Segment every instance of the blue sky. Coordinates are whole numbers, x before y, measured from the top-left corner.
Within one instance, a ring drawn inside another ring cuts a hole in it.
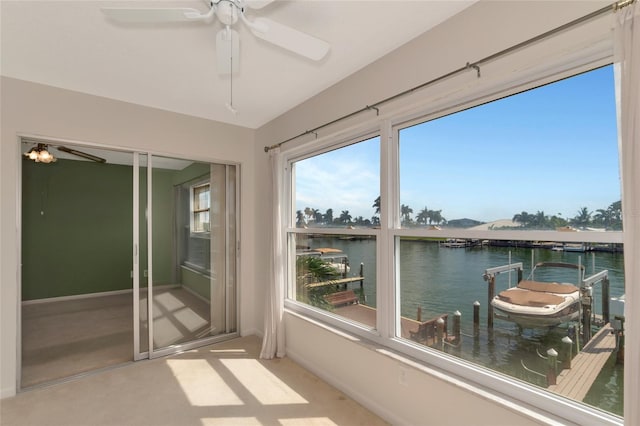
[[[619,172],[613,74],[612,67],[606,67],[475,108],[401,130],[400,135],[400,189],[401,203],[410,206],[416,215],[421,209],[440,210],[447,220],[468,218],[485,221],[508,219],[523,211],[534,213],[540,210],[548,214],[572,219],[583,206],[592,211],[603,208],[620,199]],[[379,139],[370,140],[299,162],[296,166],[296,210],[303,210],[306,206],[322,210],[333,208],[336,217],[345,209],[353,216],[371,217],[374,212],[372,205],[379,192]]]

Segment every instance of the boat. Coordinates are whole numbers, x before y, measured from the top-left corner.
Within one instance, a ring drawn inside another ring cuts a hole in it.
[[[551,250],[555,251],[576,252],[585,252],[587,249],[585,245],[583,244],[561,243],[557,243],[552,246]]]
[[[580,316],[580,286],[584,280],[585,266],[568,263],[552,262],[540,262],[535,265],[529,277],[525,280],[520,281],[516,286],[500,292],[491,302],[495,317],[516,323],[523,328],[537,328],[554,326],[564,323],[578,320]],[[578,281],[577,285],[565,282],[549,281],[539,281],[535,278],[535,274],[548,276],[550,274],[556,273],[561,269],[573,269],[577,272]]]
[[[441,247],[452,248],[465,248],[467,245],[467,240],[463,239],[462,239],[449,238],[444,241],[440,242]]]
[[[341,275],[347,275],[350,271],[348,255],[339,249],[326,247],[324,248],[319,248],[299,250],[297,252],[297,256],[309,256],[318,257],[325,261]]]

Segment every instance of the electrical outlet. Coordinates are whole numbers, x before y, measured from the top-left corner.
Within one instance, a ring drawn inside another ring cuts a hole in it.
[[[404,368],[400,368],[399,371],[399,375],[398,380],[400,385],[405,386],[405,387],[408,386],[407,379],[407,370]]]
[[[148,277],[148,270],[145,269],[143,272],[143,276],[146,277]]]

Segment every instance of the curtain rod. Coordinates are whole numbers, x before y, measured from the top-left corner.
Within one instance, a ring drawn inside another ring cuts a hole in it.
[[[264,151],[268,152],[300,137],[310,134],[315,134],[317,138],[317,131],[321,129],[352,117],[366,111],[375,110],[377,115],[379,115],[379,107],[382,105],[454,76],[470,70],[475,70],[480,78],[480,65],[484,64],[547,38],[610,12],[615,12],[634,3],[637,0],[621,0],[576,19],[553,29],[481,59],[472,63],[468,63],[464,66],[406,90],[376,102],[372,104],[311,129],[276,144],[264,147]]]

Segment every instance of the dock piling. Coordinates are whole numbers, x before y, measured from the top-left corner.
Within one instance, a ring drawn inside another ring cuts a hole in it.
[[[364,264],[362,261],[360,264],[359,276],[361,277],[360,284],[360,288],[363,289],[364,275]]]
[[[480,303],[479,301],[475,301],[473,305],[473,318],[474,336],[478,336],[479,334],[480,311]]]
[[[604,278],[602,281],[602,310],[603,322],[606,324],[610,322],[610,304],[609,285],[610,283],[608,278]]]
[[[557,379],[557,363],[558,353],[552,348],[547,351],[548,361],[548,368],[546,378],[547,376],[547,385],[549,386],[556,385]]]
[[[457,309],[454,313],[453,326],[453,330],[454,340],[456,344],[460,342],[461,334],[461,313]]]
[[[571,369],[572,357],[573,342],[571,338],[566,336],[561,340],[562,344],[559,359],[561,362],[562,369]]]
[[[444,341],[445,323],[444,319],[441,317],[437,319],[436,323],[437,343],[440,347],[444,347]]]
[[[422,322],[422,311],[421,306],[418,306],[417,311],[416,319],[418,322]]]
[[[487,323],[487,327],[491,330],[493,327],[493,320],[494,315],[493,306],[490,304],[495,296],[495,276],[490,276],[488,282],[489,283],[488,290],[488,304]]]

